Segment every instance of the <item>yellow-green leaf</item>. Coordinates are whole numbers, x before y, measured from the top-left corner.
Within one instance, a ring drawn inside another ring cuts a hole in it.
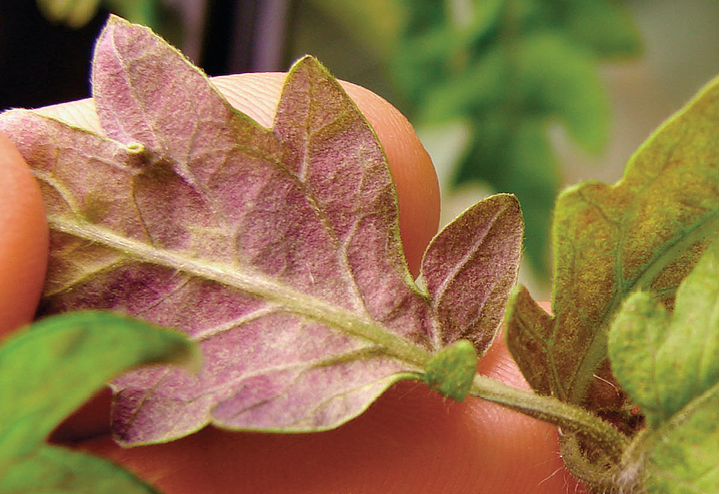
[[[606,357],[606,338],[609,325],[626,297],[637,290],[648,290],[670,307],[680,282],[688,274],[707,245],[718,233],[718,80],[703,89],[688,105],[657,130],[632,158],[621,181],[612,186],[598,183],[586,183],[569,189],[562,194],[557,204],[554,226],[554,246],[555,268],[552,318],[535,307],[526,290],[516,293],[507,316],[509,347],[530,384],[538,392],[557,396],[562,400],[600,410],[621,406],[623,398],[613,383]]]

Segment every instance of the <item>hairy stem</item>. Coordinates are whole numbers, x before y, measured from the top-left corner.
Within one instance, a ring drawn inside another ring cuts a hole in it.
[[[49,222],[54,229],[111,247],[133,257],[178,270],[232,287],[266,300],[272,301],[287,308],[291,312],[315,319],[347,333],[363,338],[376,344],[388,355],[416,366],[420,370],[425,369],[431,357],[429,351],[377,326],[374,322],[339,309],[316,298],[282,286],[255,273],[228,270],[221,266],[186,256],[181,253],[158,249],[133,239],[129,239],[93,225],[79,225],[65,219],[50,217]],[[601,445],[611,456],[620,458],[628,442],[627,438],[596,416],[578,407],[564,403],[552,397],[541,396],[514,388],[480,375],[475,375],[471,393],[525,414],[551,423],[570,431],[577,432]]]
[[[601,446],[605,452],[615,459],[620,459],[629,443],[629,439],[611,425],[584,409],[561,401],[553,397],[539,395],[512,387],[481,375],[476,375],[474,379],[471,394],[485,399],[532,417],[551,423],[568,431],[577,433]]]

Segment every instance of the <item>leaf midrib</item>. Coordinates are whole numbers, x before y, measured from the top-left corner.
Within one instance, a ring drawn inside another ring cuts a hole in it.
[[[427,350],[397,335],[385,327],[365,318],[268,278],[259,273],[248,273],[238,269],[228,269],[223,265],[209,262],[167,250],[155,248],[145,243],[119,235],[107,229],[86,223],[78,223],[66,218],[52,216],[47,219],[50,227],[55,230],[103,245],[138,260],[180,271],[197,278],[213,281],[249,294],[263,300],[271,301],[287,308],[289,312],[321,322],[346,334],[364,339],[373,343],[388,355],[423,370],[432,356]]]

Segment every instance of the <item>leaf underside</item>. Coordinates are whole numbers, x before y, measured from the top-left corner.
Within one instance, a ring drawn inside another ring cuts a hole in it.
[[[111,17],[96,46],[93,64],[93,97],[104,136],[28,111],[10,111],[0,116],[0,129],[12,138],[41,183],[51,226],[51,261],[41,309],[48,314],[90,307],[118,311],[185,332],[202,347],[204,366],[196,377],[168,367],[133,371],[114,381],[113,429],[119,443],[128,444],[168,441],[212,424],[227,428],[275,431],[315,431],[336,427],[364,411],[377,396],[398,379],[421,376],[432,354],[461,337],[471,341],[482,356],[500,325],[506,298],[516,278],[523,225],[517,199],[504,193],[478,203],[434,239],[422,262],[423,291],[415,285],[406,266],[399,237],[396,195],[384,155],[370,126],[334,79],[314,58],[306,57],[293,66],[286,80],[272,129],[266,129],[234,110],[201,72],[148,29]]]
[[[556,396],[562,400],[583,405],[602,414],[617,415],[625,404],[625,397],[615,384],[606,354],[607,330],[624,299],[634,291],[646,290],[671,309],[679,283],[690,271],[703,251],[718,234],[718,80],[710,84],[687,106],[657,130],[632,158],[621,181],[613,186],[596,183],[586,183],[566,190],[559,198],[555,214],[554,239],[555,275],[551,317],[538,307],[523,287],[514,293],[507,316],[508,346],[530,384],[539,393]]]

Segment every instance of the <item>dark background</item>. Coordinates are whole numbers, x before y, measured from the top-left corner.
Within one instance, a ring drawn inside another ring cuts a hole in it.
[[[42,14],[33,0],[3,0],[0,9],[0,110],[12,107],[37,107],[90,96],[88,80],[93,44],[109,13],[102,5],[90,22],[79,28],[72,28],[62,23],[50,21]],[[207,0],[178,2],[163,13],[169,24],[163,34],[210,75],[217,75],[240,72],[284,70],[288,67],[290,57],[287,40],[291,38],[292,26],[287,20],[296,17],[291,10],[298,7],[286,0]]]

